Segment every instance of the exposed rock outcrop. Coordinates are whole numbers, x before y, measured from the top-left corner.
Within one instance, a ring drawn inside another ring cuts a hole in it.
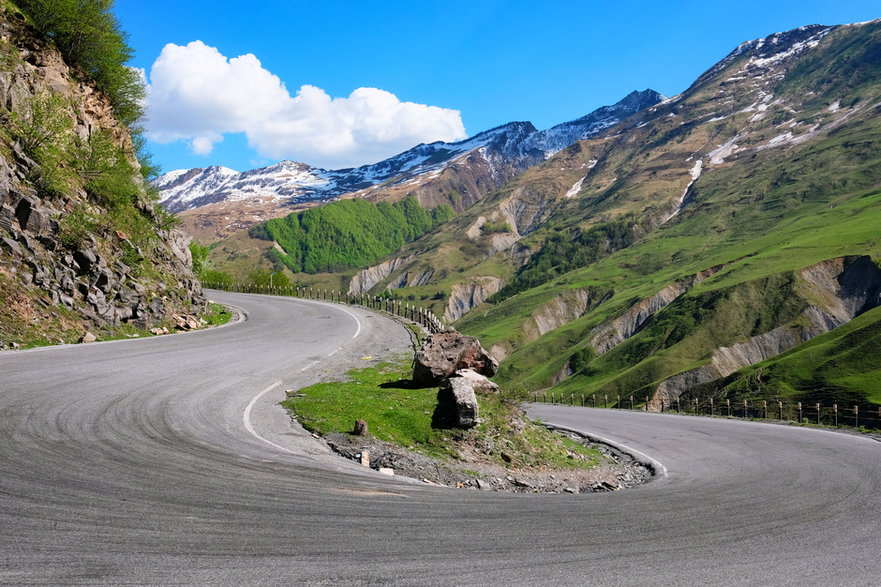
[[[449,323],[459,319],[472,309],[482,303],[490,296],[496,293],[501,289],[503,284],[500,278],[491,276],[472,277],[469,281],[455,284],[452,289],[444,314],[444,320]]]
[[[690,285],[680,282],[675,282],[648,298],[642,300],[601,328],[590,341],[590,345],[600,354],[605,353],[633,335],[648,319],[661,309],[665,307],[690,289]]]
[[[358,295],[369,292],[373,287],[389,276],[403,266],[412,261],[413,257],[399,257],[385,261],[379,264],[359,271],[351,280],[348,291],[349,295]]]
[[[868,256],[829,259],[799,271],[801,295],[813,302],[795,322],[777,327],[770,331],[733,345],[716,349],[708,363],[697,368],[672,376],[661,383],[655,392],[650,408],[659,409],[662,401],[668,406],[683,393],[694,386],[727,376],[742,368],[769,359],[848,322],[859,314],[881,305],[881,272]]]
[[[554,298],[537,309],[523,325],[524,340],[528,342],[537,339],[548,332],[582,316],[589,307],[595,306],[598,302],[594,298],[594,292],[588,289],[575,289],[566,291],[561,295]]]
[[[187,239],[178,231],[158,228],[161,216],[148,199],[135,197],[131,214],[142,216],[155,231],[137,242],[110,223],[108,209],[84,188],[73,184],[65,190],[38,189],[36,178],[45,172],[29,156],[14,131],[3,136],[0,152],[0,261],[3,277],[25,294],[45,298],[52,305],[71,309],[85,327],[100,327],[129,323],[144,327],[163,322],[172,323],[178,315],[190,324],[192,313],[202,311],[206,301],[192,271]],[[22,23],[12,21],[0,10],[0,37],[6,50],[4,66],[0,69],[0,102],[6,110],[4,125],[14,117],[19,121],[47,96],[60,98],[55,116],[70,120],[72,135],[84,141],[99,132],[109,137],[114,144],[133,158],[132,141],[125,127],[115,120],[110,102],[78,74],[74,74],[52,47],[32,35]],[[94,227],[71,217],[75,213],[95,220]]]
[[[745,256],[732,261],[714,266],[703,270],[691,276],[673,283],[667,286],[655,294],[642,300],[614,319],[596,329],[589,343],[599,354],[603,354],[634,335],[647,320],[691,289],[696,285],[734,263],[741,261]]]
[[[420,385],[430,386],[437,385],[460,369],[469,369],[491,378],[498,370],[498,362],[483,348],[475,337],[462,335],[452,328],[448,328],[440,332],[428,336],[415,356],[413,374],[413,381]]]

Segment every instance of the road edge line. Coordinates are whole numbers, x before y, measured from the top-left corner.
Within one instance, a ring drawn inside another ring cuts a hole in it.
[[[269,386],[253,397],[243,412],[243,422],[246,429],[252,436],[278,449],[288,453],[295,454],[294,451],[273,442],[257,433],[252,424],[250,418],[251,411],[255,404],[266,394],[282,384],[282,380],[279,380]]]
[[[636,449],[604,437],[578,429],[560,425],[549,422],[542,421],[543,425],[556,429],[566,431],[580,435],[594,441],[609,445],[629,455],[642,464],[651,468],[656,478],[668,478],[668,470],[661,462]]]

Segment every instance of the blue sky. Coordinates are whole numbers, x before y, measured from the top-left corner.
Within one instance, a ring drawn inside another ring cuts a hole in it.
[[[152,85],[149,149],[164,170],[221,164],[241,171],[289,158],[331,168],[370,163],[424,141],[459,139],[513,120],[530,120],[540,129],[581,116],[600,106],[613,103],[631,91],[651,88],[669,96],[683,91],[698,76],[742,42],[808,24],[840,24],[881,18],[878,0],[816,1],[661,2],[467,1],[352,1],[316,0],[240,1],[118,0],[114,10],[136,53],[132,64],[145,70]]]

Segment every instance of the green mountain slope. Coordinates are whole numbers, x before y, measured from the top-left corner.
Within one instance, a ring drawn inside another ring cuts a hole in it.
[[[398,295],[424,298],[441,290],[447,299],[435,301],[435,311],[447,310],[463,290],[473,307],[455,326],[479,337],[503,360],[501,377],[537,388],[557,385],[564,392],[641,393],[660,399],[716,387],[707,382],[721,380],[734,393],[743,361],[767,360],[855,316],[881,302],[873,285],[881,252],[881,82],[879,71],[881,22],[839,27],[807,27],[746,43],[702,76],[686,92],[622,123],[600,138],[576,144],[536,168],[531,169],[433,234],[397,252],[398,267],[372,286],[375,292],[392,285]],[[878,398],[871,374],[879,361],[869,353],[838,353],[847,364],[830,384],[864,398]],[[401,276],[427,266],[437,268],[432,280],[400,289]],[[839,285],[855,262],[867,287],[858,294]],[[810,394],[815,387],[775,374],[789,394]],[[493,277],[498,286],[477,296],[466,286]],[[483,230],[488,223],[508,231]]]
[[[252,236],[274,241],[284,252],[272,248],[269,254],[294,272],[314,273],[361,267],[375,262],[454,216],[454,210],[448,205],[441,205],[430,211],[422,208],[413,196],[394,203],[372,203],[365,200],[342,200],[265,222],[251,230]]]

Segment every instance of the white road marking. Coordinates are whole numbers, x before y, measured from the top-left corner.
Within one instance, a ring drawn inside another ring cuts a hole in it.
[[[319,362],[314,360],[307,365],[300,369],[299,368],[299,372],[301,372],[305,371],[311,367],[318,363]]]
[[[360,319],[353,313],[346,309],[338,306],[333,306],[338,309],[348,314],[355,320],[357,325],[357,329],[355,333],[352,337],[354,339],[360,334],[362,327]]]
[[[333,351],[328,354],[327,356],[330,357],[332,356],[341,350],[342,350],[342,347],[340,347]]]
[[[249,403],[245,409],[243,415],[243,422],[245,427],[252,436],[282,451],[295,454],[292,450],[277,444],[263,437],[256,432],[251,422],[250,417],[251,411],[254,405],[267,393],[281,385],[283,381],[279,380],[268,387],[256,395]]]

